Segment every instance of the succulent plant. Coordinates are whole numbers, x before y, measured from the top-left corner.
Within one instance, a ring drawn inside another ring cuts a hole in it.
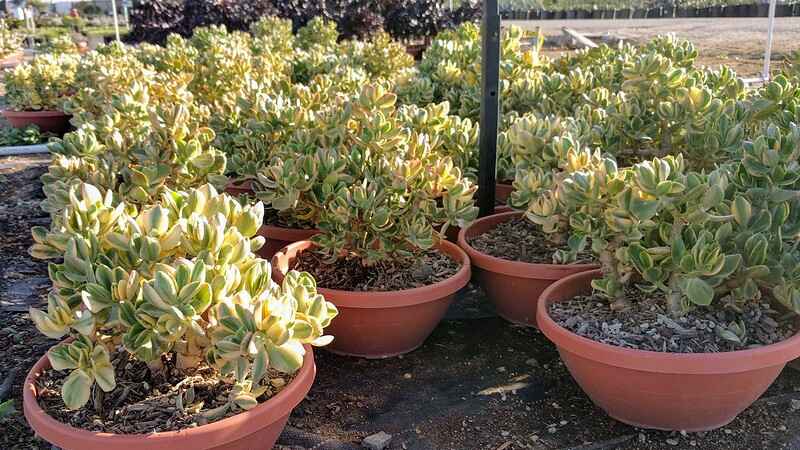
[[[6,58],[22,51],[22,46],[24,37],[16,31],[11,29],[5,20],[0,20],[0,59]]]
[[[20,65],[5,74],[4,80],[6,92],[5,99],[10,109],[19,111],[64,110],[64,103],[74,92],[74,81],[79,57],[72,55],[52,55],[46,54],[38,56],[31,61]]]
[[[118,345],[153,368],[159,367],[162,354],[175,352],[179,367],[194,367],[206,360],[226,374],[234,374],[237,386],[248,385],[247,402],[236,396],[231,405],[246,410],[256,405],[267,366],[290,374],[300,368],[304,351],[302,344],[322,345],[330,341],[322,332],[336,314],[336,308],[317,293],[311,276],[290,271],[281,286],[272,281],[270,264],[253,254],[265,241],[257,234],[264,212],[262,203],[244,206],[225,194],[218,194],[210,184],[190,191],[165,191],[156,203],[140,208],[124,202],[114,203],[113,195],[83,183],[70,187],[70,202],[50,231],[38,226],[33,232],[36,243],[30,251],[36,257],[63,258],[63,263],[50,263],[49,271],[53,286],[46,311],[31,309],[31,316],[38,329],[48,337],[59,338],[69,335],[75,339],[52,348],[48,355],[55,370],[71,370],[62,392],[65,405],[74,410],[88,402],[90,390],[95,381],[104,392],[114,388],[115,380],[108,353]]]
[[[59,35],[47,40],[41,49],[41,51],[52,54],[75,54],[79,53],[78,46],[69,35]]]
[[[596,291],[609,299],[613,308],[624,309],[630,304],[625,290],[635,286],[647,292],[661,292],[671,313],[678,316],[689,309],[708,306],[715,301],[737,304],[759,300],[765,291],[772,293],[772,297],[798,313],[798,279],[789,263],[799,256],[792,242],[798,230],[796,182],[798,177],[786,170],[795,163],[800,141],[800,130],[796,127],[783,135],[777,126],[768,126],[756,140],[742,144],[741,159],[735,159],[708,173],[690,171],[681,155],[647,160],[628,168],[618,168],[612,159],[598,155],[587,158],[570,157],[570,163],[563,173],[530,202],[527,215],[547,232],[570,234],[569,247],[573,250],[589,243],[602,266],[604,277],[593,282]]]
[[[440,238],[438,225],[463,225],[475,218],[477,211],[471,202],[475,187],[464,177],[447,152],[464,154],[475,138],[473,125],[446,115],[446,106],[432,107],[428,110],[404,108],[402,113],[395,108],[396,97],[379,84],[365,86],[358,94],[317,116],[313,126],[296,132],[269,166],[259,172],[256,192],[266,205],[285,217],[315,225],[324,233],[314,239],[331,260],[341,257],[356,259],[367,265],[392,257],[409,258],[434,245]],[[449,138],[441,138],[433,132],[448,127],[454,130]],[[465,125],[465,129],[456,132],[457,127]]]

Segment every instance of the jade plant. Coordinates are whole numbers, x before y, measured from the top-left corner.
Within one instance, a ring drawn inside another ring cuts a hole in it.
[[[0,20],[0,60],[19,53],[22,52],[23,36],[14,30],[10,29],[10,28],[5,20]]]
[[[301,367],[305,351],[303,344],[323,345],[332,339],[322,332],[336,314],[336,308],[317,293],[314,280],[306,273],[290,272],[280,285],[272,280],[270,264],[253,254],[265,241],[256,234],[264,214],[261,202],[246,207],[209,185],[187,191],[164,191],[159,201],[144,207],[115,201],[110,190],[104,196],[96,187],[83,183],[70,187],[69,204],[51,230],[35,226],[32,255],[39,258],[64,258],[48,266],[53,285],[46,310],[33,309],[29,312],[38,330],[50,338],[72,337],[47,352],[53,370],[70,371],[61,389],[64,402],[69,409],[82,408],[89,400],[94,384],[107,393],[116,387],[115,372],[110,356],[120,348],[157,371],[162,368],[164,355],[174,355],[177,367],[184,369],[207,365],[215,368],[234,386],[226,404],[202,413],[212,419],[227,412],[254,408],[267,389],[267,368],[292,374]]]
[[[80,52],[77,45],[69,35],[64,34],[53,37],[47,40],[42,46],[41,51],[46,53],[55,54],[76,54]]]
[[[51,142],[49,148],[54,157],[48,171],[43,177],[46,199],[43,203],[43,209],[55,215],[67,205],[69,189],[77,182],[91,183],[104,193],[112,192],[117,199],[139,205],[147,205],[158,199],[167,189],[186,189],[210,183],[217,187],[223,187],[227,179],[224,175],[226,164],[226,156],[212,144],[215,138],[213,130],[198,123],[192,113],[192,104],[177,104],[153,109],[134,101],[128,96],[119,96],[110,109],[117,114],[100,116],[97,121],[82,125],[79,129]],[[132,117],[126,117],[125,112],[135,112]]]
[[[476,217],[477,210],[473,205],[472,196],[476,188],[455,165],[445,146],[468,147],[474,138],[472,128],[464,129],[465,135],[442,138],[436,130],[461,122],[449,122],[444,109],[398,111],[395,106],[396,96],[379,84],[365,86],[360,93],[318,116],[313,126],[297,131],[270,165],[259,172],[256,193],[265,204],[287,219],[311,224],[323,232],[313,239],[331,261],[341,258],[357,260],[366,265],[393,258],[406,259],[434,246],[441,239],[440,226],[464,225]]]
[[[5,74],[4,80],[6,92],[5,98],[9,108],[18,111],[63,110],[65,101],[74,93],[74,81],[79,58],[74,55],[54,55],[47,54],[38,56],[31,61],[20,65]]]
[[[800,278],[796,272],[798,254],[792,242],[800,229],[797,219],[798,197],[798,179],[793,168],[800,150],[800,130],[795,126],[787,133],[774,126],[767,126],[757,138],[742,145],[741,156],[709,172],[689,170],[682,155],[657,158],[619,169],[612,158],[587,152],[570,154],[570,165],[558,180],[540,190],[541,195],[532,199],[526,215],[548,232],[568,234],[572,251],[588,244],[602,266],[603,277],[592,282],[593,288],[617,310],[628,309],[631,301],[627,289],[638,289],[663,296],[669,312],[677,317],[690,310],[721,303],[736,305],[758,301],[765,295],[781,303],[796,313],[800,311]],[[733,340],[742,337],[732,330],[723,336]]]

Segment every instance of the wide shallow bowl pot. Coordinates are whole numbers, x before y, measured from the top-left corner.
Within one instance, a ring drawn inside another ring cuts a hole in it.
[[[766,390],[779,374],[787,362],[800,356],[800,333],[777,344],[742,351],[698,354],[665,353],[628,349],[600,343],[577,335],[555,323],[549,316],[548,305],[591,292],[591,280],[602,276],[600,270],[572,275],[553,284],[542,295],[538,311],[538,323],[541,330],[557,347],[561,357],[571,374],[594,403],[615,419],[638,427],[667,430],[703,431],[723,427],[750,405]]]
[[[490,230],[505,222],[521,217],[523,213],[511,211],[484,217],[477,220],[460,232],[457,243],[468,254],[475,269],[476,277],[490,299],[495,305],[498,315],[513,323],[529,326],[537,326],[536,321],[537,306],[541,293],[554,282],[570,275],[599,268],[594,264],[538,264],[507,260],[482,253],[469,245],[469,240]]]
[[[23,128],[31,124],[37,125],[42,132],[50,132],[62,135],[69,130],[71,116],[60,111],[23,111],[3,110],[2,114],[14,128]]]
[[[470,278],[470,262],[468,257],[458,246],[443,240],[437,248],[460,263],[462,268],[454,275],[443,281],[430,285],[406,290],[382,292],[360,292],[320,288],[319,292],[338,308],[339,314],[326,329],[326,333],[334,336],[334,341],[324,348],[334,353],[369,358],[384,358],[407,353],[419,347],[432,332],[444,315],[456,292],[467,284]],[[298,254],[314,249],[311,241],[301,241],[290,245],[275,255],[272,262],[275,279],[281,280]]]
[[[209,424],[177,431],[123,435],[83,430],[62,423],[51,417],[38,406],[35,381],[43,371],[51,366],[46,355],[39,359],[27,376],[24,387],[24,413],[28,422],[37,434],[52,444],[66,450],[169,450],[182,449],[205,450],[239,450],[268,449],[273,447],[284,427],[292,410],[304,399],[314,381],[316,370],[311,347],[307,345],[303,365],[289,385],[272,398],[250,410]]]
[[[266,241],[263,247],[256,252],[262,258],[269,260],[279,251],[288,245],[300,241],[304,241],[319,233],[318,229],[303,229],[287,228],[271,225],[262,225],[258,232],[259,235],[265,237]]]

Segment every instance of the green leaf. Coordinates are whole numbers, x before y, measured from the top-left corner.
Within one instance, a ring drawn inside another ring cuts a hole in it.
[[[640,273],[642,273],[653,267],[653,261],[651,256],[647,252],[645,248],[638,244],[634,244],[628,247],[628,255],[631,261]]]
[[[67,408],[71,410],[78,409],[87,403],[90,397],[91,386],[93,382],[92,378],[82,370],[77,369],[72,371],[65,381],[62,387],[62,398]]]
[[[741,196],[737,196],[733,202],[731,206],[731,211],[737,223],[742,226],[746,226],[749,222],[752,215],[752,210],[751,205],[748,200]]]
[[[12,398],[1,403],[0,404],[0,419],[10,416],[16,413],[16,409],[14,407],[14,402]]]
[[[701,306],[707,306],[711,304],[714,294],[713,288],[706,282],[698,278],[689,278],[686,282],[685,292],[688,298],[693,304]]]
[[[267,351],[269,354],[270,365],[277,370],[287,373],[294,373],[302,366],[304,351],[302,344],[296,341],[289,341],[283,345],[277,346],[268,341],[266,344]]]

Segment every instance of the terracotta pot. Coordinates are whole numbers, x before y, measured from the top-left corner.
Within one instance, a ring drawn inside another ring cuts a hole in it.
[[[121,435],[89,431],[75,428],[60,422],[50,416],[38,406],[35,381],[43,370],[51,366],[45,355],[31,369],[24,383],[24,413],[28,422],[37,434],[52,444],[66,450],[105,450],[114,449],[137,450],[172,450],[176,449],[221,450],[236,450],[269,449],[273,447],[284,427],[292,410],[304,399],[314,381],[316,370],[311,346],[307,346],[303,365],[291,383],[279,393],[267,401],[250,410],[225,419],[202,426],[175,431],[144,434]]]
[[[512,183],[497,183],[495,191],[495,202],[502,204],[506,204],[511,194],[514,190]]]
[[[549,317],[548,304],[591,292],[590,280],[601,277],[601,272],[596,270],[572,275],[553,284],[542,295],[537,314],[540,329],[558,348],[561,358],[574,378],[594,403],[615,419],[639,427],[666,430],[705,431],[725,426],[750,405],[766,390],[779,374],[787,362],[800,356],[800,334],[779,343],[760,348],[731,352],[699,354],[664,353],[627,349],[600,343],[577,335],[561,327]]]
[[[412,56],[415,61],[420,61],[422,58],[424,53],[428,46],[427,44],[423,43],[421,44],[410,44],[406,45],[406,51]]]
[[[485,290],[488,297],[495,305],[498,315],[513,323],[529,326],[537,326],[536,319],[537,306],[541,293],[554,282],[570,275],[599,268],[594,264],[570,264],[566,265],[550,264],[536,264],[506,260],[480,252],[468,244],[469,239],[489,231],[500,224],[522,216],[522,212],[513,211],[493,215],[478,219],[459,233],[458,244],[468,254],[475,269],[478,281]]]
[[[471,275],[469,257],[459,248],[450,242],[442,241],[438,249],[461,263],[461,268],[455,275],[446,280],[427,286],[405,290],[384,292],[357,292],[322,288],[318,288],[319,292],[339,309],[339,314],[326,329],[326,333],[334,336],[333,342],[324,348],[334,353],[367,358],[384,358],[408,353],[420,347],[441,320],[457,291],[468,283]],[[288,246],[275,255],[272,261],[274,277],[279,283],[282,279],[291,262],[298,254],[313,249],[311,241],[301,241]]]
[[[252,186],[252,180],[235,180],[230,182],[225,186],[224,191],[226,193],[233,196],[248,195],[253,195],[254,193]]]
[[[309,239],[313,236],[320,233],[318,229],[303,229],[287,228],[270,225],[262,225],[257,234],[265,237],[266,241],[263,247],[256,252],[262,258],[269,260],[279,251],[288,245],[300,241],[305,241]]]
[[[11,68],[21,63],[24,57],[24,51],[19,51],[9,55],[4,58],[0,59],[0,68]]]
[[[14,128],[23,128],[32,124],[37,125],[42,132],[50,132],[62,135],[70,129],[70,125],[69,121],[72,116],[59,111],[23,111],[3,110],[2,114]]]

